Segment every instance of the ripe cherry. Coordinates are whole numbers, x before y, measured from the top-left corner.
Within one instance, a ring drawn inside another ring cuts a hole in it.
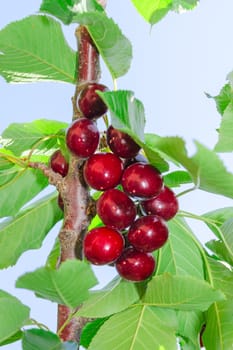
[[[138,153],[141,147],[127,134],[110,126],[107,130],[107,142],[112,152],[122,158],[131,158],[135,157]]]
[[[175,216],[179,208],[178,205],[178,201],[174,192],[169,188],[165,186],[164,186],[159,194],[155,197],[141,202],[141,206],[143,211],[147,214],[153,214],[158,215],[161,217],[165,220],[169,220]]]
[[[66,141],[67,145],[71,152],[72,152],[76,155],[81,158],[86,158],[93,154],[96,150],[98,146],[99,140],[99,132],[95,122],[92,121],[85,118],[81,118],[74,121],[68,129],[66,137]]]
[[[132,247],[127,247],[123,252],[119,259],[116,262],[116,269],[121,277],[128,280],[132,281],[137,282],[145,280],[150,277],[153,273],[156,265],[154,257],[150,253],[146,253],[138,251]]]
[[[85,237],[83,242],[83,246],[84,254],[87,260],[96,265],[100,265],[109,264],[116,260],[121,254],[123,250],[124,246],[124,239],[122,235],[118,231],[108,227],[99,227],[94,229],[93,229],[87,233]]]
[[[52,155],[50,159],[50,166],[53,171],[57,173],[58,173],[64,177],[67,175],[68,171],[68,167],[69,167],[68,163],[60,150],[56,150]]]
[[[141,217],[134,222],[130,228],[127,236],[129,243],[133,246],[138,250],[145,252],[151,252],[158,249],[164,245],[168,238],[168,229],[166,224],[164,220],[158,216],[154,215],[150,215]]]
[[[126,168],[123,173],[121,183],[125,192],[129,195],[141,198],[150,198],[155,196],[159,194],[162,188],[163,184],[163,180],[161,175],[158,170],[153,167],[153,166],[149,164],[139,163],[134,163]]]
[[[112,188],[118,185],[121,179],[123,168],[123,164],[120,158],[112,153],[96,153],[91,156],[85,163],[83,172],[84,178],[88,185],[93,188],[97,190],[102,190],[102,191],[107,189]]]
[[[106,113],[107,111],[107,107],[100,97],[96,92],[97,90],[102,91],[108,91],[107,87],[101,84],[95,83],[91,83],[86,85],[80,93],[78,97],[77,103],[79,108],[83,115],[85,117],[89,119],[95,119],[100,117]]]
[[[103,193],[97,202],[97,213],[105,225],[121,230],[127,227],[132,224],[136,216],[136,208],[132,200],[123,192],[117,189],[109,189]]]

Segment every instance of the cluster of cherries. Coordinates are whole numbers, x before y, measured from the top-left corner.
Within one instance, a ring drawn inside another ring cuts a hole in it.
[[[168,230],[166,222],[176,215],[178,208],[177,199],[173,191],[163,184],[163,179],[159,171],[151,165],[139,153],[140,147],[129,135],[109,126],[106,132],[106,141],[111,152],[97,152],[100,136],[96,123],[96,119],[104,115],[108,109],[96,92],[108,90],[103,84],[91,83],[84,87],[77,99],[77,105],[83,116],[73,122],[67,131],[66,138],[67,147],[74,155],[85,159],[83,174],[85,181],[91,188],[102,192],[96,203],[97,213],[104,225],[93,229],[86,233],[83,243],[83,252],[86,259],[94,265],[114,264],[120,276],[128,280],[136,282],[145,280],[153,274],[156,264],[155,259],[152,253],[163,246],[168,238]],[[65,176],[68,170],[68,165],[60,151],[56,151],[50,162],[52,169]]]

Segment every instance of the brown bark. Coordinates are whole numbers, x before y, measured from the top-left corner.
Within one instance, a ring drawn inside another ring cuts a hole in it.
[[[83,159],[78,159],[75,155],[70,155],[69,170],[67,175],[63,180],[58,189],[63,200],[64,204],[64,219],[62,228],[59,234],[60,245],[61,247],[60,264],[68,259],[78,259],[82,260],[82,241],[85,233],[90,222],[91,217],[93,217],[93,202],[90,197],[88,189],[83,179],[82,175]],[[80,26],[76,31],[76,35],[78,42],[78,57],[77,74],[78,78],[73,100],[73,120],[81,116],[76,104],[77,97],[81,88],[87,83],[94,81],[98,81],[99,77],[99,54],[87,30],[84,26]],[[75,341],[79,342],[82,328],[88,320],[84,318],[74,318],[70,319],[74,311],[63,305],[58,305],[57,330],[62,329],[59,333],[60,338],[64,341]]]

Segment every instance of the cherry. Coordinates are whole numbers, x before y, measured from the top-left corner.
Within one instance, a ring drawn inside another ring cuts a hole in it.
[[[84,254],[87,260],[96,265],[100,265],[109,264],[116,260],[121,254],[123,250],[124,246],[124,239],[122,235],[118,231],[108,227],[99,227],[93,229],[88,232],[84,238],[83,245]]]
[[[164,186],[158,196],[155,197],[141,202],[141,206],[143,210],[146,214],[153,214],[161,216],[164,220],[169,220],[175,216],[179,208],[178,207],[178,202],[174,192],[169,188],[165,186]]]
[[[129,226],[134,220],[136,216],[136,208],[132,200],[123,192],[117,189],[109,189],[103,193],[97,202],[97,213],[105,225],[121,230]]]
[[[121,277],[128,280],[136,282],[145,280],[150,277],[153,273],[156,265],[154,257],[149,253],[141,252],[132,247],[127,247],[123,252],[116,262],[116,269]]]
[[[149,215],[147,216],[141,217],[135,221],[129,229],[127,237],[130,244],[140,251],[147,252],[151,252],[158,249],[164,245],[168,238],[168,229],[166,224],[164,220],[158,216],[154,215]]]
[[[83,116],[89,119],[95,119],[100,117],[106,113],[107,109],[107,107],[100,97],[96,92],[97,90],[102,91],[108,91],[107,87],[101,84],[95,83],[90,83],[85,86],[80,93],[78,97],[77,103],[80,110],[83,114]]]
[[[119,184],[122,174],[123,168],[123,164],[120,158],[112,153],[96,153],[91,156],[85,163],[83,172],[84,178],[88,185],[93,188],[97,190],[106,190],[114,187]]]
[[[161,174],[152,165],[143,163],[135,163],[129,166],[124,170],[122,178],[121,183],[125,192],[129,195],[141,198],[150,198],[158,195],[162,188],[163,184],[163,180]]]
[[[135,157],[126,159],[124,161],[124,168],[126,168],[131,165],[137,163],[143,163],[147,164],[148,162],[148,160],[141,154],[137,154]]]
[[[76,155],[81,158],[86,158],[93,154],[96,150],[98,146],[99,140],[99,132],[95,122],[92,121],[85,118],[81,118],[74,121],[68,129],[66,137],[66,141],[67,145],[71,152],[72,152]]]
[[[113,153],[117,155],[122,158],[131,158],[135,157],[138,153],[141,147],[127,134],[110,126],[107,130],[107,136],[106,134],[108,144]]]
[[[50,158],[50,166],[53,171],[57,173],[58,173],[64,177],[67,175],[68,171],[68,167],[69,167],[68,163],[60,150],[58,150],[54,152]]]

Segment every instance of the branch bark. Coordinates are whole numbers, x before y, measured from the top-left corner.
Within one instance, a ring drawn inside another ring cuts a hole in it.
[[[95,214],[93,211],[94,206],[87,187],[82,176],[83,160],[71,154],[69,164],[69,170],[67,176],[63,178],[62,185],[59,186],[59,191],[64,203],[64,218],[63,225],[59,233],[59,237],[61,249],[60,259],[59,264],[69,259],[78,259],[82,260],[82,244],[83,238],[91,219]],[[89,82],[98,81],[100,73],[99,66],[99,54],[85,26],[79,26],[75,33],[78,41],[78,47],[77,82],[74,95],[72,99],[73,107],[73,121],[81,116],[76,103],[78,95],[83,86]],[[71,318],[73,311],[64,305],[58,305],[57,330],[62,329],[59,333],[60,338],[64,341],[75,341],[79,342],[81,333],[83,326],[90,320],[85,318]],[[67,322],[70,318],[71,320]]]

